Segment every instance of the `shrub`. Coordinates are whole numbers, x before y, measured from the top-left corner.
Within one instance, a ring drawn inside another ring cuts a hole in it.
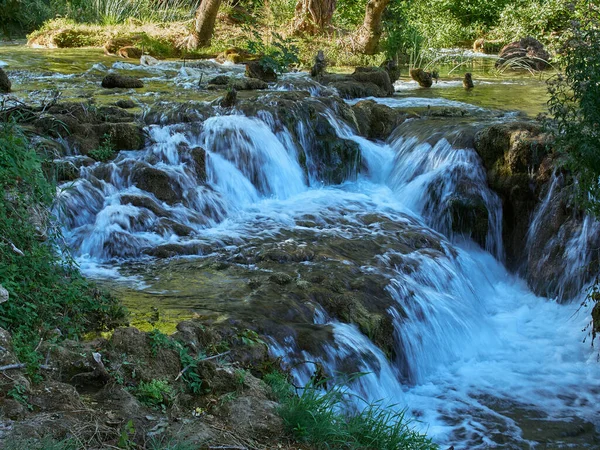
[[[174,399],[175,395],[174,389],[167,381],[159,380],[152,380],[148,382],[141,381],[137,387],[133,390],[135,395],[141,403],[149,407],[157,409],[166,409],[166,407],[170,406]]]

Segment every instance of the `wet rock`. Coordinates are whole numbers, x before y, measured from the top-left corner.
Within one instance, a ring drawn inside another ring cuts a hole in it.
[[[125,88],[129,89],[134,88],[143,88],[144,86],[143,82],[140,80],[130,76],[115,74],[108,74],[102,81],[102,87],[111,89],[114,88]]]
[[[375,102],[371,100],[363,100],[352,106],[359,129],[360,134],[371,139],[379,139],[383,140],[387,139],[396,127],[406,120],[406,115],[398,110]]]
[[[138,150],[144,148],[145,137],[142,127],[136,123],[104,123],[91,126],[93,133],[98,137],[99,141],[105,140],[107,138],[110,145],[115,151],[124,150]]]
[[[531,122],[515,122],[511,123],[493,125],[477,132],[474,142],[474,147],[482,159],[487,172],[489,185],[502,198],[503,208],[503,235],[507,258],[507,267],[514,269],[523,261],[526,237],[531,215],[536,205],[541,187],[548,179],[546,172],[539,170],[549,151],[547,136],[542,133],[541,125]]]
[[[259,79],[266,82],[273,82],[277,81],[277,74],[273,68],[265,64],[261,59],[257,61],[251,61],[246,64],[246,69],[245,73],[246,77]]]
[[[376,67],[357,67],[352,75],[352,78],[357,81],[363,83],[371,83],[379,87],[379,88],[386,96],[390,96],[394,94],[394,89],[387,71]]]
[[[465,73],[463,80],[463,87],[468,90],[473,88],[474,86],[471,73],[467,73],[469,72]]]
[[[410,69],[410,75],[413,80],[418,82],[421,87],[428,88],[432,86],[433,82],[433,76],[431,72],[427,72],[420,68]]]
[[[457,234],[462,234],[470,237],[483,248],[486,248],[486,240],[489,228],[489,213],[485,202],[483,198],[475,193],[468,195],[458,192],[448,199],[448,210],[452,225],[452,231]]]
[[[338,80],[330,81],[327,84],[335,88],[340,96],[345,99],[349,99],[369,97],[383,97],[387,96],[378,86],[372,83],[363,83],[349,79],[340,79],[336,77]],[[331,80],[331,76],[327,75],[327,79]]]
[[[539,71],[546,69],[549,65],[550,55],[539,41],[531,37],[526,37],[515,41],[503,47],[499,54],[499,58],[496,62],[496,67],[506,66],[517,70],[527,68]]]
[[[169,234],[173,233],[179,236],[186,237],[195,234],[195,230],[188,226],[167,218],[161,218],[157,223],[154,229],[161,234]]]
[[[121,204],[125,205],[130,204],[139,208],[146,208],[157,216],[160,217],[164,217],[168,216],[167,210],[162,207],[155,201],[151,198],[147,196],[134,194],[127,194],[121,196]]]
[[[150,166],[145,166],[134,171],[131,176],[131,181],[140,189],[153,194],[156,198],[169,204],[173,204],[181,200],[181,192],[179,187],[173,183],[168,173]]]
[[[320,78],[324,74],[326,70],[326,65],[327,67],[325,56],[322,50],[319,50],[316,55],[314,59],[314,63],[311,69],[311,77],[316,78]]]
[[[237,91],[234,87],[230,87],[227,91],[226,95],[222,99],[220,102],[220,106],[225,108],[229,108],[235,106],[237,99]]]
[[[132,46],[124,46],[126,47],[121,47],[117,52],[118,56],[125,58],[134,59],[140,59],[143,54],[142,50],[136,47]]]
[[[160,61],[156,58],[153,57],[149,55],[143,55],[140,59],[140,65],[145,66],[154,66],[160,64]]]
[[[226,86],[232,81],[232,77],[225,75],[219,75],[208,81],[209,85]]]
[[[12,85],[5,71],[1,68],[0,69],[0,93],[8,93],[11,91],[11,87]]]
[[[122,99],[115,102],[116,106],[123,109],[128,109],[135,108],[136,105],[134,101],[130,99]]]
[[[207,179],[206,168],[206,150],[203,148],[198,146],[191,149],[190,153],[195,165],[196,174],[199,182],[205,183]]]

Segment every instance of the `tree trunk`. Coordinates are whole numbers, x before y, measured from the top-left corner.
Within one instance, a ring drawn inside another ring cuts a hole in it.
[[[336,0],[298,0],[295,11],[294,28],[295,32],[300,33],[316,34],[330,26],[336,4]]]
[[[366,6],[365,16],[363,24],[357,32],[358,48],[360,52],[370,55],[376,54],[378,48],[379,42],[382,32],[382,28],[381,23],[383,14],[390,0],[369,0]]]
[[[197,43],[197,47],[202,47],[210,45],[214,30],[216,20],[221,1],[222,0],[202,0],[196,12],[196,19],[195,28]]]

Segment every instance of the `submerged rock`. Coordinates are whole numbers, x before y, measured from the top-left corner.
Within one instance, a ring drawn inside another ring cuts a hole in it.
[[[220,102],[220,106],[225,108],[229,108],[235,106],[237,99],[237,91],[234,87],[230,87],[227,91],[226,95],[224,96]]]
[[[539,71],[546,69],[549,65],[550,55],[545,49],[542,43],[531,37],[526,37],[515,41],[503,47],[499,54],[499,58],[496,62],[496,67],[507,66],[512,69],[518,70],[521,69],[531,69]]]
[[[173,184],[168,173],[156,168],[148,166],[144,166],[136,169],[132,172],[131,178],[133,183],[140,189],[154,194],[156,198],[169,204],[173,204],[181,200],[181,192],[178,186]]]
[[[9,93],[11,90],[12,84],[7,75],[5,71],[1,68],[0,69],[0,93]]]
[[[127,89],[136,88],[143,88],[144,86],[143,82],[140,80],[130,76],[115,74],[108,74],[102,81],[102,87],[107,88],[129,88]]]

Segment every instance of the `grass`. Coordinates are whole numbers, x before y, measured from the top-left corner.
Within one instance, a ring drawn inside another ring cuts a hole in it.
[[[28,365],[31,374],[35,374],[42,357],[35,349],[40,339],[78,338],[86,331],[105,330],[123,322],[126,313],[116,299],[110,296],[82,277],[64,245],[59,227],[48,211],[54,205],[55,185],[46,179],[42,171],[42,160],[20,127],[14,123],[0,123],[0,191],[3,196],[0,206],[0,283],[9,293],[9,300],[0,305],[0,326],[12,333],[14,346],[20,360]]]
[[[314,446],[318,449],[363,449],[396,450],[400,449],[433,450],[438,448],[429,438],[413,429],[411,420],[405,418],[405,410],[396,410],[393,406],[385,407],[380,403],[368,404],[361,411],[352,413],[352,409],[348,402],[349,396],[346,389],[339,385],[335,385],[326,390],[326,381],[312,381],[297,394],[283,375],[279,373],[265,375],[264,381],[268,383],[281,404],[278,411],[288,432],[299,442],[305,442]]]

